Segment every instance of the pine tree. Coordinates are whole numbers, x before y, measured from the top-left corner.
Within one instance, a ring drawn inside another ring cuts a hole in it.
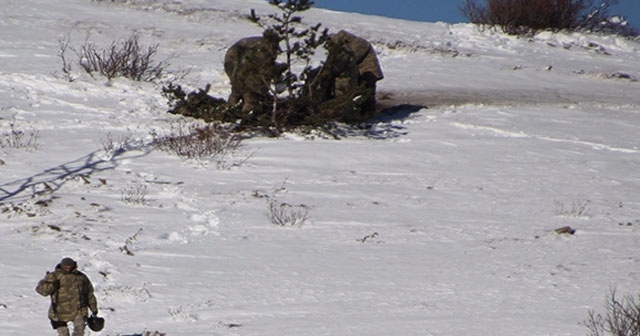
[[[311,62],[316,49],[324,44],[328,38],[328,28],[320,31],[321,23],[309,27],[302,23],[302,18],[297,14],[309,9],[313,6],[314,2],[310,0],[269,0],[269,4],[277,7],[281,11],[280,15],[276,14],[272,14],[267,17],[273,22],[268,27],[261,24],[260,19],[252,12],[252,19],[259,24],[266,30],[270,30],[276,33],[280,40],[284,48],[281,48],[284,59],[284,70],[280,79],[280,83],[274,84],[284,84],[289,100],[300,98],[301,91],[305,81],[313,69]],[[302,71],[296,72],[294,68],[302,64]]]

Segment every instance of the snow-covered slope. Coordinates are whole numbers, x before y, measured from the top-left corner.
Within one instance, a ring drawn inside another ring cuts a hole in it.
[[[61,73],[60,39],[78,47],[88,40],[103,46],[138,32],[142,44],[159,44],[159,59],[170,59],[169,74],[193,89],[211,83],[211,94],[226,98],[230,86],[221,66],[225,50],[239,38],[259,34],[261,30],[242,17],[253,7],[259,15],[274,12],[263,0],[130,1],[126,4],[84,0],[4,0],[0,20],[0,246],[3,275],[0,287],[0,329],[4,335],[54,335],[45,316],[50,301],[33,291],[38,280],[64,256],[74,257],[95,284],[101,313],[108,322],[100,335],[129,335],[155,331],[175,335],[582,335],[589,309],[601,310],[611,288],[630,295],[639,292],[640,191],[640,43],[616,37],[571,33],[542,33],[530,38],[517,38],[463,24],[421,23],[313,9],[303,14],[307,23],[321,22],[332,31],[347,29],[374,42],[386,77],[379,85],[381,104],[407,106],[374,127],[376,139],[354,136],[340,140],[306,139],[291,133],[279,139],[257,138],[246,140],[234,156],[190,162],[148,146],[153,134],[168,134],[188,122],[168,113],[160,84],[88,77],[75,66],[73,83]],[[308,210],[309,218],[300,228],[281,228],[268,219],[270,200]],[[124,195],[145,189],[141,205],[123,201]],[[124,142],[123,151],[105,153],[108,142]],[[575,235],[556,235],[553,230],[566,225],[576,229]],[[6,144],[22,131],[24,149]]]

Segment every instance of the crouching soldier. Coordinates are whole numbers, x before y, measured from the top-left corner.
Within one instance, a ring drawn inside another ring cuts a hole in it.
[[[35,290],[43,296],[50,296],[51,300],[51,305],[48,312],[48,316],[51,322],[52,327],[56,330],[59,336],[70,336],[69,330],[67,326],[68,322],[72,322],[74,327],[72,336],[80,336],[84,335],[89,309],[94,316],[98,314],[97,302],[94,293],[93,285],[87,276],[77,269],[77,264],[72,258],[64,258],[55,268],[54,272],[47,272],[45,278],[39,281]]]

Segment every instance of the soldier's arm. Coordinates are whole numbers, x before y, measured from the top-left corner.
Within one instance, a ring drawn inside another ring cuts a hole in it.
[[[98,307],[96,298],[94,294],[94,289],[92,284],[90,280],[85,275],[85,280],[87,283],[87,292],[88,304],[89,308],[93,315],[97,315],[98,313]]]
[[[59,288],[60,284],[59,280],[55,276],[53,272],[47,272],[44,278],[37,283],[36,292],[43,296],[48,296],[54,293]]]

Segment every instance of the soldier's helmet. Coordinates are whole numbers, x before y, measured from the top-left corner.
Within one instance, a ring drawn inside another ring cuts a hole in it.
[[[97,316],[92,315],[88,318],[87,323],[89,327],[91,330],[96,332],[101,331],[104,327],[105,319]]]

